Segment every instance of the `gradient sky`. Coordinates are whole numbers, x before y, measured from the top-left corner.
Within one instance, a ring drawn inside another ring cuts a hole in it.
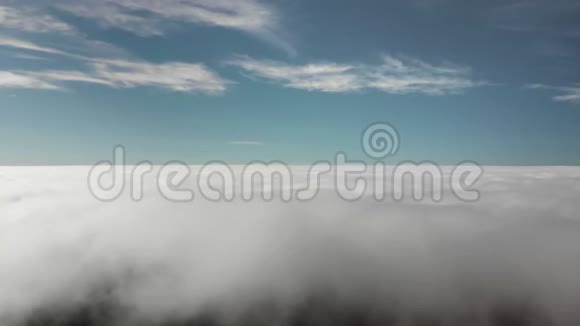
[[[564,0],[493,0],[489,1],[415,0],[410,1],[348,0],[50,0],[0,0],[0,165],[91,164],[111,157],[114,146],[120,144],[127,148],[130,162],[149,160],[160,163],[176,159],[198,165],[216,159],[238,164],[255,160],[280,160],[296,165],[332,159],[337,151],[344,151],[354,159],[365,158],[359,146],[362,130],[375,121],[389,121],[401,134],[401,151],[389,162],[429,160],[446,165],[468,160],[488,165],[580,165],[580,2]]]

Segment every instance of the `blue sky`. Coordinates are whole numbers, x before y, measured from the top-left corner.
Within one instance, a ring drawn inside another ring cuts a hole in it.
[[[429,160],[446,165],[468,160],[488,165],[580,165],[580,2],[567,0],[483,1],[423,0],[400,1],[286,0],[267,1],[249,0],[0,0],[0,165],[89,164],[110,158],[114,146],[120,144],[127,148],[130,161],[151,160],[160,164],[174,159],[196,164],[214,160],[241,163],[257,160],[280,160],[297,165],[331,159],[341,150],[354,159],[365,158],[359,146],[362,129],[375,121],[389,121],[401,134],[401,150],[390,162]]]

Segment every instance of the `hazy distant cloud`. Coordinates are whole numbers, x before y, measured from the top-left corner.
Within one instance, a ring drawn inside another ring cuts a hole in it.
[[[266,60],[258,60],[247,57],[239,57],[228,62],[253,76],[281,83],[286,87],[311,91],[316,91],[334,93],[351,92],[366,89],[373,89],[393,94],[404,94],[417,93],[435,95],[458,93],[466,89],[482,85],[484,83],[475,81],[470,77],[471,73],[470,68],[452,65],[445,65],[435,66],[413,58],[400,58],[392,56],[384,56],[382,64],[378,65],[353,65],[323,62],[303,65],[292,65],[282,62]]]
[[[572,86],[555,86],[540,84],[529,84],[524,86],[525,89],[540,89],[551,90],[562,93],[561,95],[554,96],[552,100],[559,102],[565,102],[580,103],[580,83]]]
[[[249,146],[261,146],[265,144],[264,142],[258,141],[233,141],[229,142],[230,145],[234,145]]]
[[[55,32],[72,33],[75,29],[68,24],[59,20],[48,14],[28,8],[17,8],[0,5],[0,27],[8,28],[21,31],[42,33]]]
[[[489,16],[496,27],[514,32],[546,32],[553,35],[565,35],[578,29],[574,23],[580,10],[580,3],[575,0],[554,0],[550,1],[538,0],[508,0],[501,2],[501,5],[493,7],[489,10]]]
[[[87,71],[65,71],[61,70],[39,71],[0,71],[0,88],[17,88],[40,89],[59,90],[64,88],[63,82],[79,82],[104,85],[115,88],[132,88],[145,86],[162,88],[178,92],[216,94],[223,93],[226,89],[228,82],[202,64],[192,63],[173,63],[155,64],[137,61],[107,60],[91,60],[88,64],[91,68]]]

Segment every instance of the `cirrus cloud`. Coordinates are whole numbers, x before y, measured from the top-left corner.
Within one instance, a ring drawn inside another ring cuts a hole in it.
[[[550,90],[562,93],[562,94],[554,96],[552,100],[559,102],[563,102],[580,103],[580,84],[569,86],[554,86],[542,84],[530,84],[523,87],[526,89],[543,89]]]
[[[243,56],[230,60],[229,64],[240,68],[252,76],[278,83],[290,88],[331,93],[342,93],[370,89],[392,94],[417,94],[438,95],[460,93],[467,89],[483,85],[487,83],[474,80],[471,76],[471,70],[465,67],[448,64],[435,66],[417,59],[385,55],[380,65],[353,64],[342,64],[325,62],[313,63],[302,65],[293,65],[277,61],[265,60],[257,60],[249,57]]]
[[[98,84],[116,88],[155,87],[177,92],[194,93],[219,94],[226,90],[228,82],[202,64],[196,63],[178,63],[180,62],[156,64],[139,61],[93,59],[88,64],[90,68],[88,71],[73,71],[57,70],[35,71],[0,71],[0,88],[16,88],[58,90],[65,89],[64,83],[76,82]]]
[[[58,32],[71,33],[75,32],[75,28],[57,17],[54,12],[64,13],[81,18],[93,21],[102,27],[123,30],[143,37],[165,35],[166,31],[180,24],[194,24],[219,27],[247,32],[259,35],[266,38],[277,39],[276,34],[279,27],[278,16],[273,6],[264,4],[261,0],[117,0],[56,0],[54,1],[31,1],[11,2],[7,5],[0,6],[0,27],[29,32]],[[284,43],[278,39],[273,42],[279,44]]]
[[[0,71],[0,88],[15,88],[38,89],[45,89],[56,90],[61,88],[43,79],[28,75],[24,74],[7,71]]]
[[[60,55],[67,56],[75,56],[68,53],[54,48],[37,45],[37,44],[23,40],[10,38],[0,38],[0,47],[4,47],[23,50],[35,52],[39,52],[43,53]]]
[[[74,28],[68,24],[46,13],[28,7],[19,8],[0,5],[0,27],[18,30],[26,32],[45,33],[59,32],[64,33],[73,33]]]
[[[104,26],[118,28],[145,36],[163,34],[165,28],[162,24],[170,21],[195,23],[237,29],[245,31],[256,32],[271,28],[275,23],[275,16],[272,9],[256,0],[241,0],[236,1],[226,0],[126,0],[115,1],[109,0],[102,1],[85,0],[83,1],[62,1],[57,5],[59,9],[81,17],[93,19]],[[142,13],[150,14],[147,18]]]

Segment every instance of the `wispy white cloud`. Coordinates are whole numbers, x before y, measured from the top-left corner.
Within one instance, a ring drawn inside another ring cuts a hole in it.
[[[6,71],[0,71],[0,88],[11,88],[15,89],[19,88],[26,89],[41,89],[56,90],[61,89],[60,87],[47,81],[37,77]]]
[[[162,35],[171,23],[191,23],[222,27],[257,33],[275,29],[278,19],[273,7],[265,4],[259,0],[56,0],[49,2],[13,2],[8,5],[0,5],[0,26],[28,32],[73,32],[75,28],[50,14],[50,9],[56,9],[76,16],[93,20],[105,27],[120,29],[144,36]]]
[[[353,65],[323,62],[303,65],[293,65],[276,61],[258,60],[247,57],[239,57],[228,62],[230,64],[239,67],[252,76],[281,83],[286,87],[311,91],[316,91],[334,93],[351,92],[366,89],[372,89],[393,94],[404,94],[417,93],[433,95],[460,93],[466,89],[482,85],[485,83],[472,80],[470,68],[450,64],[435,66],[413,58],[402,58],[384,55],[382,65],[369,65],[359,64]]]
[[[81,35],[67,35],[64,37],[55,37],[57,40],[51,41],[49,45],[25,39],[21,36],[16,37],[0,33],[0,48],[4,48],[11,49],[14,57],[25,59],[38,60],[48,59],[53,56],[59,56],[78,61],[86,61],[92,58],[134,58],[134,56],[124,49],[109,43],[101,41],[88,39]]]
[[[37,71],[0,71],[0,88],[20,88],[58,90],[64,89],[63,83],[76,82],[98,84],[116,88],[155,87],[178,92],[216,94],[222,93],[226,90],[228,82],[202,64],[194,63],[173,63],[155,64],[139,61],[101,60],[93,59],[88,64],[90,69],[86,71],[71,71],[59,70]]]
[[[30,8],[19,8],[0,5],[0,27],[28,32],[45,33],[53,32],[70,33],[74,33],[74,28],[68,24],[57,19],[49,14]]]
[[[396,94],[400,94],[419,93],[431,95],[439,95],[460,93],[467,89],[483,85],[487,83],[474,80],[471,76],[471,69],[467,67],[449,64],[435,66],[419,60],[411,58],[398,58],[391,56],[384,56],[382,65],[368,68],[370,79],[368,82],[368,87],[389,93]]]
[[[51,70],[23,71],[16,69],[2,72],[0,84],[0,88],[22,88],[60,90],[65,88],[62,84],[66,82],[80,82],[104,85],[116,88],[132,88],[144,86],[161,88],[179,92],[216,94],[223,93],[226,89],[229,82],[201,63],[184,63],[180,62],[154,63],[133,59],[114,59],[98,58],[67,52],[57,49],[18,39],[0,37],[0,47],[5,47],[22,50],[62,56],[76,60],[85,65],[88,69],[81,71]]]
[[[0,34],[0,47],[13,49],[20,51],[14,55],[23,58],[28,57],[28,59],[32,59],[29,52],[35,52],[34,59],[46,59],[46,57],[41,57],[40,54],[49,55],[53,55],[66,57],[71,59],[85,61],[95,57],[102,57],[106,58],[113,57],[130,57],[130,55],[123,49],[108,43],[100,41],[90,40],[78,37],[68,38],[61,43],[57,43],[58,48],[44,45],[17,38],[7,37]]]
[[[554,96],[552,100],[559,102],[563,102],[580,103],[580,84],[569,86],[554,86],[542,84],[529,84],[524,86],[525,89],[543,89],[550,90],[558,92],[563,94]]]
[[[93,19],[103,26],[121,29],[144,36],[163,35],[169,22],[181,22],[201,24],[228,28],[257,33],[273,29],[276,23],[276,16],[272,8],[256,0],[114,0],[100,0],[64,1],[57,1],[57,7],[76,16]]]
[[[46,61],[50,59],[41,56],[28,54],[24,53],[16,53],[11,56],[14,58],[23,60],[42,61]]]
[[[0,37],[0,47],[6,47],[24,50],[38,52],[68,56],[73,56],[68,53],[54,48],[42,46],[38,45],[34,43],[18,39]]]
[[[563,92],[565,92],[565,94],[556,96],[554,98],[555,101],[567,102],[571,102],[580,103],[580,86],[575,86],[577,87],[570,87],[563,89]]]
[[[357,90],[363,87],[362,81],[353,69],[356,67],[349,65],[341,65],[333,63],[319,63],[303,65],[291,65],[279,62],[266,60],[255,60],[248,57],[241,57],[229,62],[236,66],[255,76],[282,83],[287,87],[312,91],[333,92],[345,92]]]
[[[155,64],[144,62],[137,62],[122,60],[94,60],[91,64],[95,75],[113,84],[118,87],[127,87],[154,86],[180,92],[199,92],[215,94],[224,92],[229,82],[222,78],[217,74],[202,64],[196,63],[173,63]]]
[[[56,70],[48,70],[50,71],[27,72],[20,72],[29,77],[35,78],[49,82],[57,83],[62,82],[78,82],[98,84],[114,87],[115,83],[106,79],[99,78],[98,76],[93,76],[93,74],[78,71]]]
[[[135,13],[128,11],[123,7],[107,1],[103,1],[98,4],[86,0],[75,2],[57,2],[57,8],[68,13],[76,16],[93,20],[97,22],[101,27],[108,28],[114,28],[130,32],[140,36],[158,36],[163,35],[163,27],[161,23],[158,19],[148,18],[142,17]]]
[[[75,27],[55,17],[54,12],[59,12],[93,21],[101,27],[123,30],[144,37],[166,35],[168,31],[173,30],[184,24],[193,24],[218,27],[247,32],[280,48],[291,54],[295,54],[295,49],[284,38],[277,10],[272,4],[262,0],[64,0],[42,1],[13,1],[0,6],[0,28],[29,32],[58,32],[62,34],[79,35]]]

